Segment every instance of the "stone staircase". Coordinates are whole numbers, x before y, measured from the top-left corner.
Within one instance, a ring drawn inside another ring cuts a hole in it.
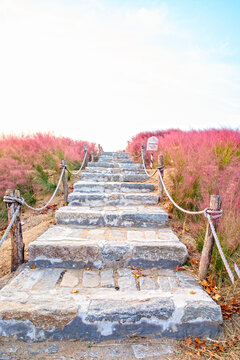
[[[183,265],[187,257],[187,250],[168,226],[168,215],[158,205],[158,196],[153,193],[155,185],[138,182],[147,179],[139,164],[135,164],[126,153],[103,153],[97,163],[89,163],[80,180],[74,186],[74,191],[69,196],[69,206],[60,208],[56,213],[57,225],[53,226],[29,246],[29,262],[16,277],[0,291],[0,338],[12,337],[26,341],[35,341],[71,339],[100,340],[140,335],[154,334],[155,336],[180,338],[188,336],[216,336],[221,330],[222,317],[220,308],[186,271],[175,272],[176,265]]]

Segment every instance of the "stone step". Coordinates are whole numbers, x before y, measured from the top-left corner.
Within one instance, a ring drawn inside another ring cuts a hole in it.
[[[42,267],[69,268],[86,268],[84,267],[107,268],[112,267],[117,268],[127,266],[138,266],[146,268],[158,267],[165,268],[174,268],[185,263],[188,253],[185,245],[179,241],[178,237],[169,229],[154,230],[111,228],[83,229],[56,225],[49,229],[35,241],[29,244],[29,261],[33,266]]]
[[[89,162],[87,165],[87,167],[92,168],[96,168],[94,167],[100,168],[98,167],[107,168],[115,168],[115,166],[114,162],[101,162],[97,161],[99,162]]]
[[[108,156],[112,157],[127,158],[131,156],[128,153],[124,152],[102,152],[101,156],[99,157]]]
[[[50,339],[54,341],[82,339],[97,341],[109,340],[116,338],[129,338],[129,336],[141,336],[152,334],[157,337],[183,338],[188,337],[214,337],[220,334],[222,320],[221,309],[192,277],[187,273],[161,269],[142,269],[138,271],[127,268],[95,270],[31,269],[27,267],[0,291],[0,330],[1,340],[9,341],[19,339],[25,341],[46,341]]]
[[[125,158],[121,159],[107,157],[101,158],[99,158],[98,162],[101,163],[111,163],[115,164],[115,163],[119,164],[123,163],[121,164],[133,164],[134,166],[135,162],[133,160]]]
[[[121,192],[115,193],[94,193],[92,194],[75,191],[70,193],[68,197],[69,206],[111,206],[146,205],[157,205],[159,200],[159,196],[155,194],[137,193],[119,193]]]
[[[148,180],[148,176],[144,174],[137,174],[130,172],[121,173],[115,174],[111,174],[91,173],[85,172],[81,174],[81,179],[85,181],[100,182],[104,181],[106,182],[110,181],[111,182],[139,182]]]
[[[131,175],[138,174],[145,174],[145,173],[144,169],[135,169],[131,168],[129,169],[115,168],[111,168],[93,167],[86,167],[85,170],[85,172],[93,174],[99,174],[103,175],[108,174],[114,174],[118,175],[125,174],[133,174]]]
[[[97,207],[77,206],[66,206],[56,210],[56,219],[58,224],[79,226],[110,227],[129,227],[152,228],[158,228],[165,227],[168,223],[168,214],[158,206],[101,206]]]
[[[142,165],[141,164],[131,163],[126,163],[108,162],[89,162],[87,166],[87,168],[113,168],[120,169],[118,168],[125,170],[142,169]]]
[[[86,193],[146,193],[154,191],[155,188],[153,184],[140,183],[122,182],[90,182],[78,181],[73,185],[74,191],[76,191]]]

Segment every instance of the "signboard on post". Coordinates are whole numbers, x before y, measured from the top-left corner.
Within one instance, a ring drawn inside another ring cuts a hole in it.
[[[148,137],[147,146],[147,151],[157,151],[158,149],[158,138],[154,136],[149,138]]]

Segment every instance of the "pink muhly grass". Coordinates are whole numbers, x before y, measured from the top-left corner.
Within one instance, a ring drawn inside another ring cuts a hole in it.
[[[173,187],[173,192],[178,202],[188,206],[195,204],[195,208],[202,209],[209,206],[209,200],[210,194],[219,194],[222,198],[222,203],[223,215],[219,223],[219,230],[230,248],[235,249],[240,246],[240,141],[240,132],[227,129],[211,129],[202,131],[188,131],[174,130],[139,133],[128,142],[127,150],[135,159],[139,159],[139,155],[141,151],[141,147],[143,140],[147,146],[147,139],[151,136],[157,136],[159,140],[159,144],[158,151],[154,152],[154,161],[157,165],[157,158],[158,154],[163,153],[166,161],[166,166],[170,166],[176,169],[175,178],[175,184]],[[150,152],[146,151],[146,163],[149,164],[150,158]],[[180,180],[176,184],[176,179]]]

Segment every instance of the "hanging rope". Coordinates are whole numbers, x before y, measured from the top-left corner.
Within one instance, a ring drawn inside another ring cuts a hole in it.
[[[145,166],[144,156],[143,155],[143,150],[141,156],[142,156],[142,160],[143,168],[147,176],[150,178],[152,177],[157,173],[158,169],[157,169],[151,174],[149,174]]]
[[[173,204],[176,207],[181,211],[187,214],[195,215],[204,214],[208,220],[211,230],[221,257],[227,271],[232,283],[234,284],[234,276],[232,272],[224,254],[219,240],[213,223],[212,220],[215,220],[221,216],[222,216],[222,210],[214,210],[206,208],[204,210],[198,211],[191,211],[184,209],[177,204],[176,203],[172,198],[165,186],[162,176],[161,171],[161,169],[158,169],[159,178],[162,184],[163,188],[167,195],[169,199]],[[234,263],[234,268],[239,278],[240,272],[240,271],[236,263]]]
[[[45,209],[51,202],[54,198],[58,190],[64,173],[65,169],[63,168],[57,185],[55,190],[51,198],[50,199],[43,207],[39,208],[35,208],[26,203],[27,202],[23,199],[25,198],[19,198],[12,196],[4,196],[3,201],[8,203],[13,202],[17,202],[21,205],[24,205],[30,209],[34,211],[41,211]]]
[[[9,232],[19,212],[21,207],[21,205],[18,205],[18,206],[6,230],[0,242],[0,247],[1,247]]]
[[[87,156],[88,151],[85,151],[85,155],[83,161],[79,170],[75,172],[70,170],[67,166],[65,166],[66,170],[72,175],[74,176],[79,174],[81,171],[85,163]]]

